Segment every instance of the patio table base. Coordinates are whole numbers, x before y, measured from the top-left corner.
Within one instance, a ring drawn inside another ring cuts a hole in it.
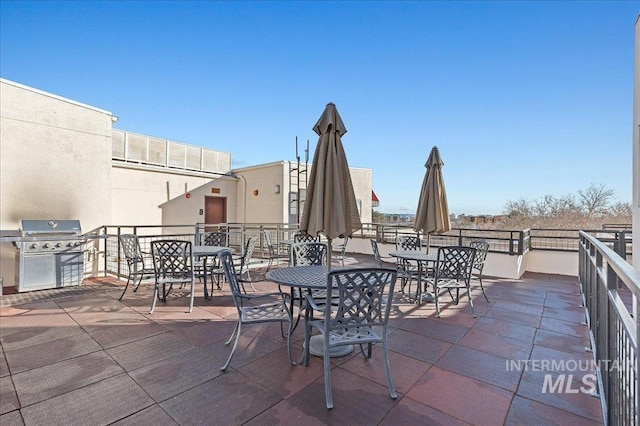
[[[309,353],[314,356],[323,357],[324,351],[324,339],[322,335],[315,335],[310,337],[310,344]],[[345,356],[351,353],[354,349],[354,345],[347,345],[343,346],[335,347],[330,349],[329,354],[330,357],[340,357]]]

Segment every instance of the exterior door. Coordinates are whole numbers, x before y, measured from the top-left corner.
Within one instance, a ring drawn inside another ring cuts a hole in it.
[[[226,216],[227,208],[227,199],[223,197],[210,197],[206,196],[205,199],[205,210],[204,219],[206,224],[210,224],[227,223],[227,214]]]

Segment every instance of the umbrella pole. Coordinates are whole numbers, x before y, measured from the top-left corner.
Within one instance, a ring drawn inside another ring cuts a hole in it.
[[[328,269],[329,273],[331,271],[332,255],[332,239],[330,238],[328,238],[328,259],[327,261],[328,265]]]

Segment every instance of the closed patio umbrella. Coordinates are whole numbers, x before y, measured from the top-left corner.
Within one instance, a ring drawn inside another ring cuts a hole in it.
[[[414,228],[416,232],[422,231],[425,235],[436,234],[445,232],[451,229],[447,199],[442,172],[443,163],[436,145],[432,149],[425,166],[427,170],[422,186],[415,219]]]
[[[323,234],[329,240],[329,257],[331,252],[331,240],[337,237],[345,238],[351,236],[353,232],[361,228],[360,220],[348,164],[342,143],[341,138],[347,131],[334,103],[329,103],[313,129],[320,136],[314,155],[307,190],[307,195],[300,224],[300,230],[311,235]]]

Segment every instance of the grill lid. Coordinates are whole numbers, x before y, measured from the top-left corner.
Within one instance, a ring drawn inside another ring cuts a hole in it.
[[[81,235],[81,228],[79,220],[22,220],[22,236],[49,236],[56,235],[77,236]]]

